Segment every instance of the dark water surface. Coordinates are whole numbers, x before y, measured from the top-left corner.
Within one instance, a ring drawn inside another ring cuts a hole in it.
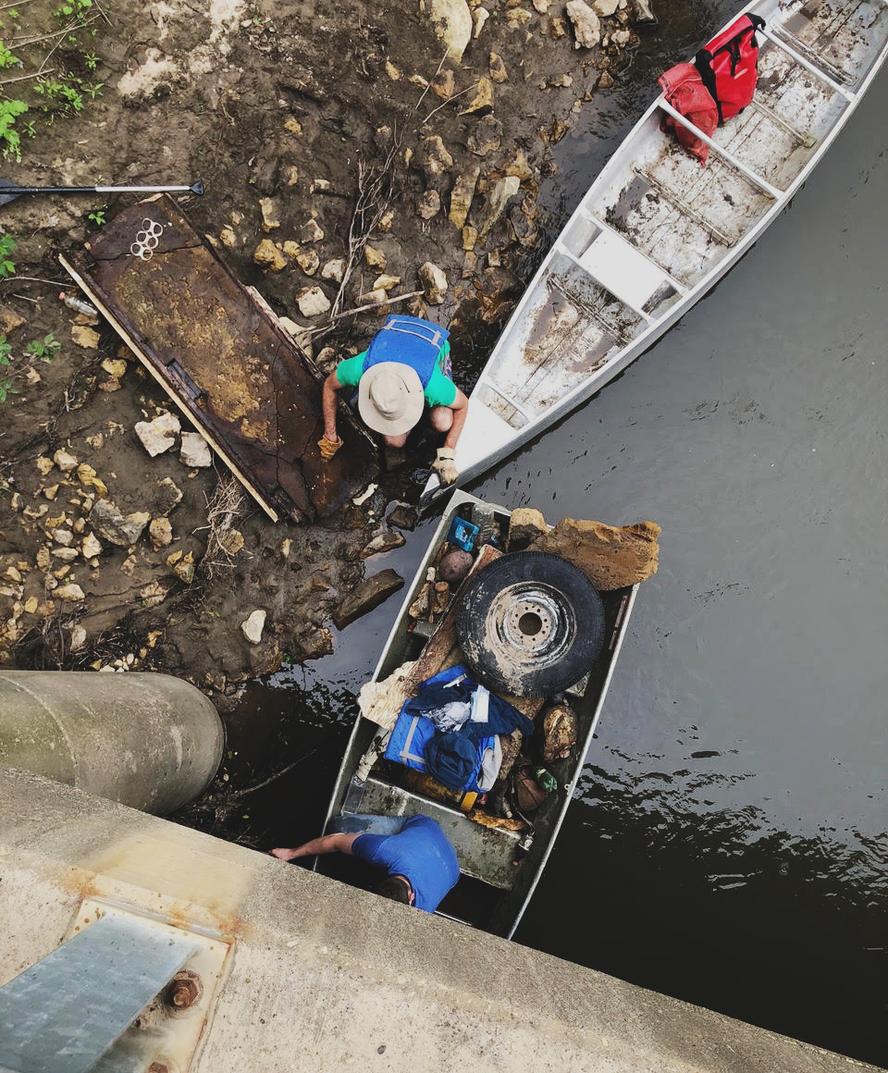
[[[517,941],[709,1007],[874,1062],[885,1063],[888,727],[888,558],[886,554],[888,343],[888,158],[885,151],[888,76],[884,73],[791,207],[713,293],[601,395],[472,489],[495,502],[538,505],[553,521],[567,514],[621,523],[651,517],[663,524],[661,570],[640,592],[635,616],[575,801]],[[257,772],[299,763],[265,792],[252,795],[234,824],[258,845],[293,844],[317,833],[353,715],[352,694],[372,670],[398,605],[393,599],[340,636],[336,655],[247,690],[230,742]],[[662,32],[646,40],[630,71],[559,147],[561,172],[546,195],[557,226],[647,102],[664,56],[691,50],[731,10],[725,4],[662,12]],[[432,519],[384,562],[409,578],[431,534]]]

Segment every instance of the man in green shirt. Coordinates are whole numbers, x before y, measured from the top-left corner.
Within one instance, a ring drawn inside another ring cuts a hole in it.
[[[327,461],[334,456],[342,444],[337,432],[337,394],[341,389],[358,389],[358,413],[369,428],[381,434],[386,445],[397,448],[404,447],[411,430],[419,423],[427,406],[431,426],[446,437],[432,467],[444,486],[451,484],[459,477],[454,461],[454,450],[467,417],[468,399],[450,377],[450,347],[446,330],[431,322],[408,316],[390,316],[367,350],[341,362],[325,381],[323,391],[324,437],[318,442],[322,457]]]

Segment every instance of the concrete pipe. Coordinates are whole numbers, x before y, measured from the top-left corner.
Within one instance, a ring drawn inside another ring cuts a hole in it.
[[[166,815],[200,795],[214,777],[222,757],[224,730],[213,703],[193,686],[174,677],[157,673],[108,674],[84,672],[0,671],[0,763],[23,769],[150,813]]]

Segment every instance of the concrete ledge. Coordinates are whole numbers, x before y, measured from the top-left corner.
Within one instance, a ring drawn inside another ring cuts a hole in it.
[[[350,1071],[514,1070],[529,1073],[546,1070],[598,1073],[860,1073],[874,1068],[380,899],[302,869],[31,775],[0,768],[0,915],[6,932],[0,953],[0,984],[55,947],[84,895],[123,901],[178,922],[210,928],[236,941],[232,972],[219,997],[213,1025],[194,1069],[202,1073],[290,1073],[295,1069]]]

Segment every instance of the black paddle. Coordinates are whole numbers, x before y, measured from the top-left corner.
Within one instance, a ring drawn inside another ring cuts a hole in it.
[[[199,196],[204,194],[204,184],[200,179],[190,185],[152,186],[148,185],[86,186],[17,186],[0,177],[0,207],[23,195],[32,194],[101,194],[134,193],[191,193]]]

